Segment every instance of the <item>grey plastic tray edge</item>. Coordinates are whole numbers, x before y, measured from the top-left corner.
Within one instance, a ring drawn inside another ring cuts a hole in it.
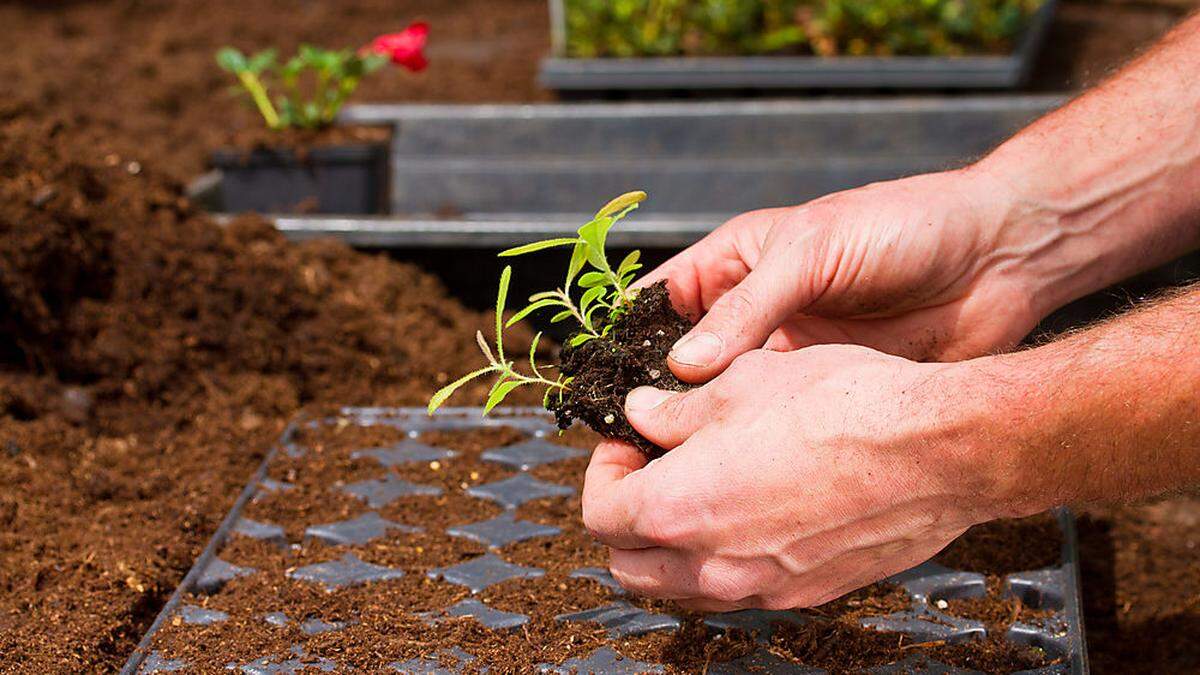
[[[1080,565],[1077,529],[1074,516],[1069,508],[1063,507],[1055,512],[1059,525],[1063,532],[1062,567],[1066,578],[1065,583],[1069,592],[1064,609],[1069,622],[1074,622],[1078,627],[1077,644],[1073,645],[1070,667],[1072,673],[1090,673],[1084,615],[1082,604],[1082,580],[1080,576]]]
[[[469,428],[516,425],[532,432],[549,431],[555,428],[547,412],[539,407],[513,407],[500,409],[486,418],[479,407],[444,407],[436,418],[429,418],[423,408],[359,407],[341,407],[340,414],[354,419],[360,424],[403,424],[410,432],[437,429]],[[193,589],[196,582],[227,540],[246,505],[255,494],[274,457],[291,439],[301,424],[319,422],[323,420],[301,418],[286,427],[279,440],[266,455],[198,558],[153,622],[121,670],[121,675],[135,675],[149,654],[149,648],[155,634],[181,603],[183,595]],[[1073,513],[1066,507],[1055,510],[1055,514],[1063,534],[1062,563],[1059,568],[1064,572],[1067,595],[1064,599],[1064,609],[1069,623],[1075,623],[1080,629],[1071,639],[1069,670],[1074,675],[1085,675],[1090,672],[1087,654],[1086,636],[1081,603],[1081,586],[1076,528]]]
[[[766,56],[760,57],[682,57],[607,59],[600,58],[584,59],[563,56],[566,34],[564,0],[549,0],[553,55],[542,60],[539,70],[539,84],[555,90],[620,90],[824,88],[863,89],[952,88],[1005,89],[1021,86],[1027,80],[1055,13],[1057,0],[1046,0],[1033,17],[1013,52],[1005,56],[958,57],[835,57],[831,58]]]

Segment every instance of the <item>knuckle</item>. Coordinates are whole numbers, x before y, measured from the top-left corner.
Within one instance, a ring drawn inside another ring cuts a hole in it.
[[[731,327],[736,327],[755,315],[759,310],[759,301],[754,293],[743,284],[732,288],[723,295],[718,302],[721,306],[721,313],[724,317],[724,322]]]
[[[748,379],[760,380],[764,368],[769,366],[772,359],[772,353],[766,350],[757,349],[743,353],[734,360],[726,370],[726,380],[740,381]]]
[[[692,393],[688,392],[674,395],[663,404],[650,411],[651,415],[656,415],[660,421],[673,426],[686,425],[696,413],[695,407],[691,405]]]

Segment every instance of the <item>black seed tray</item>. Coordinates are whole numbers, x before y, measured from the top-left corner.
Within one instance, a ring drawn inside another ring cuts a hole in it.
[[[231,536],[252,537],[288,546],[282,527],[241,518],[244,507],[259,492],[288,489],[288,485],[265,478],[269,464],[279,452],[302,458],[307,450],[294,441],[298,424],[313,426],[335,422],[396,427],[406,432],[410,439],[386,448],[363,448],[355,454],[377,458],[382,468],[407,462],[425,462],[450,458],[456,453],[415,441],[425,431],[512,427],[528,434],[523,441],[485,451],[480,458],[518,471],[514,477],[466,489],[471,496],[491,500],[511,510],[527,500],[574,495],[574,488],[540,481],[526,472],[532,467],[581,455],[581,451],[539,440],[557,431],[544,411],[516,408],[484,419],[477,408],[446,408],[433,419],[417,408],[344,408],[337,420],[314,420],[290,425],[247,485],[199,558],[162,610],[121,672],[126,674],[186,671],[193,665],[153,649],[155,634],[167,621],[202,627],[227,620],[226,613],[183,603],[185,594],[215,594],[228,580],[258,572],[222,561],[218,554]],[[1015,675],[1087,674],[1088,668],[1081,612],[1076,539],[1072,514],[1063,508],[1055,513],[1064,538],[1059,566],[1007,575],[1004,588],[1031,608],[1055,610],[1053,615],[1038,625],[1012,624],[1005,637],[1014,642],[1039,647],[1059,663]],[[909,611],[861,619],[863,626],[906,634],[915,641],[956,643],[984,637],[987,631],[981,622],[952,616],[938,610],[941,601],[985,595],[986,577],[928,562],[889,579],[905,588],[913,601]],[[679,629],[677,617],[647,612],[619,599],[624,593],[605,569],[584,567],[570,576],[591,578],[612,589],[618,599],[609,604],[556,618],[563,621],[597,621],[613,639]],[[350,585],[377,583],[406,574],[400,570],[366,563],[350,552],[326,561],[287,571],[291,578],[323,586],[329,593]],[[506,579],[541,577],[543,570],[509,563],[492,551],[455,566],[426,570],[429,577],[467,588],[473,593]],[[448,528],[446,535],[469,538],[494,547],[526,539],[557,536],[559,529],[516,519],[510,511],[490,520]],[[296,644],[289,651],[238,664],[213,653],[212,662],[243,673],[284,673],[340,670],[336,655],[308,654],[305,644]],[[314,524],[304,535],[334,544],[361,544],[384,536],[401,537],[415,529],[385,520],[370,512],[339,523]],[[541,665],[541,673],[620,673],[663,672],[663,666],[622,657],[610,647],[600,648],[585,657]],[[748,610],[710,616],[703,621],[714,632],[740,628],[765,639],[780,622],[804,622],[806,617],[796,612]],[[389,477],[349,484],[339,488],[362,499],[368,507],[408,495],[437,495],[442,488],[412,484],[385,473]],[[764,649],[738,660],[712,664],[709,673],[819,673],[823,671],[784,661]],[[529,617],[492,608],[470,597],[447,607],[439,616],[470,616],[491,630],[503,631],[521,627]],[[454,673],[445,663],[468,667],[474,657],[460,645],[445,645],[436,656],[393,662],[390,667],[397,673]],[[916,656],[871,670],[881,675],[916,672],[964,675],[974,672],[950,667]],[[309,617],[298,624],[304,636],[343,629],[346,624]],[[263,607],[264,622],[283,627],[296,619]],[[438,616],[421,615],[423,619],[434,622]]]

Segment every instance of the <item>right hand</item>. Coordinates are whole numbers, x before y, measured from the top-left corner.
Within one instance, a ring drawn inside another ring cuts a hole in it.
[[[883,182],[826,196],[800,206],[754,211],[735,217],[640,280],[640,287],[666,278],[676,308],[699,323],[671,351],[671,368],[683,381],[704,382],[719,374],[740,354],[760,347],[785,352],[823,342],[857,344],[916,360],[959,360],[1014,346],[1051,308],[1038,306],[1036,285],[1019,264],[1021,246],[1004,247],[1005,221],[1015,203],[1003,184],[978,171],[964,169]]]

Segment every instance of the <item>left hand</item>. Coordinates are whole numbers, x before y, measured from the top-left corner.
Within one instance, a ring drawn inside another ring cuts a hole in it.
[[[632,446],[609,441],[598,446],[586,474],[582,518],[591,532],[611,549],[611,572],[624,587],[647,596],[677,600],[686,607],[704,611],[728,611],[752,607],[772,609],[815,606],[927,560],[971,525],[1021,509],[1004,498],[1012,463],[987,440],[987,405],[977,405],[953,384],[959,364],[922,364],[857,346],[825,345],[784,353],[759,350],[745,353],[711,383],[682,394],[641,387],[630,394],[625,405],[628,419],[639,432],[671,452],[649,464]]]

